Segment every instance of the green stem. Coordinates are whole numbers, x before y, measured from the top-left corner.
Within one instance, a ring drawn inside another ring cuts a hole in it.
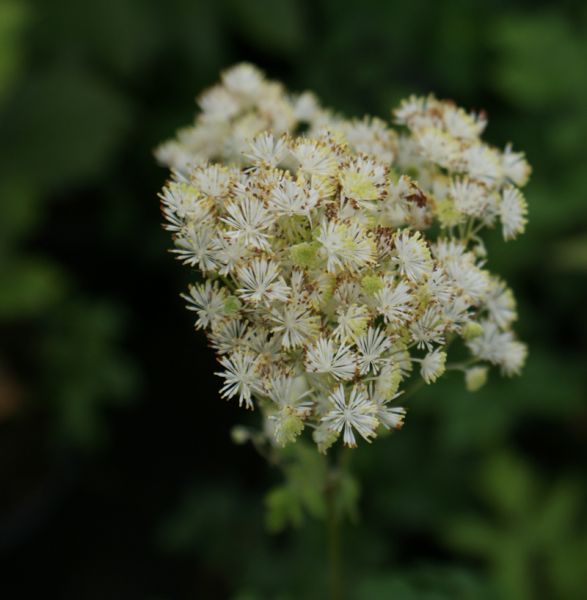
[[[329,596],[331,600],[342,600],[341,547],[341,542],[340,521],[336,504],[336,496],[338,489],[338,473],[335,471],[329,473],[329,481],[327,482],[326,495],[328,538],[329,580]]]
[[[352,452],[347,448],[343,447],[337,452],[335,462],[328,467],[325,494],[327,513],[328,543],[329,581],[329,600],[342,600],[344,596],[343,589],[343,560],[341,526],[342,515],[339,496],[341,477],[347,471]]]

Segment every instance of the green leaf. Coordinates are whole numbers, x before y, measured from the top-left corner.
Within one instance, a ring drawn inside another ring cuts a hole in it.
[[[280,532],[290,525],[297,527],[301,525],[303,521],[303,512],[300,497],[295,491],[286,485],[273,488],[266,496],[265,501],[267,510],[266,515],[266,523],[269,530],[274,533]]]

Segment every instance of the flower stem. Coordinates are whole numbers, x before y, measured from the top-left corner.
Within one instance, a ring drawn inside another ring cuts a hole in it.
[[[336,495],[338,487],[336,479],[336,474],[331,475],[326,492],[328,540],[329,580],[329,596],[331,600],[342,600],[341,550],[341,542],[340,521],[336,504]]]
[[[331,465],[327,472],[327,479],[325,489],[325,494],[327,514],[328,548],[329,576],[329,600],[343,600],[343,592],[342,547],[341,524],[341,508],[339,499],[341,476],[348,467],[350,456],[347,448],[341,448],[337,454],[335,464]]]

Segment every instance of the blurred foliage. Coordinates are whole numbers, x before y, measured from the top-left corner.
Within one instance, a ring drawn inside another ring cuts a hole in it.
[[[0,405],[18,409],[1,410],[0,437],[25,420],[49,419],[48,443],[74,451],[115,439],[111,463],[123,471],[119,481],[137,479],[137,503],[163,492],[158,480],[172,462],[184,469],[140,526],[157,563],[186,574],[184,590],[166,579],[159,596],[255,599],[324,598],[323,498],[315,486],[325,466],[314,454],[296,462],[287,485],[247,446],[232,448],[228,431],[241,414],[218,402],[211,358],[203,340],[193,335],[176,293],[186,282],[165,251],[167,238],[159,232],[156,194],[166,174],[156,168],[150,150],[193,116],[193,96],[216,79],[219,69],[241,60],[253,61],[293,89],[314,89],[326,104],[353,116],[369,112],[387,119],[390,107],[406,94],[432,92],[489,113],[488,139],[526,151],[535,171],[526,192],[530,205],[530,225],[524,238],[505,245],[490,236],[491,269],[507,277],[519,300],[519,333],[530,345],[529,362],[521,379],[492,378],[483,390],[470,395],[456,374],[412,399],[406,428],[353,455],[352,472],[362,486],[356,525],[344,529],[348,598],[568,600],[584,597],[587,553],[586,497],[587,421],[587,321],[585,310],[587,234],[587,6],[579,0],[554,3],[448,0],[442,3],[320,0],[219,0],[215,2],[124,0],[1,0],[0,11]],[[125,443],[135,450],[130,463],[120,463],[115,427],[128,418]],[[125,598],[155,597],[148,568],[141,571],[148,594],[126,588]],[[112,572],[144,550],[122,546]],[[357,503],[358,483],[346,480],[346,511]],[[93,597],[119,597],[91,581]],[[183,462],[186,446],[207,463]],[[147,434],[136,434],[134,420],[146,423]],[[168,465],[155,471],[144,455]],[[264,522],[264,498],[270,510]]]
[[[340,452],[333,451],[327,456],[317,453],[313,444],[298,440],[297,444],[291,444],[278,451],[279,465],[284,481],[270,490],[265,499],[267,528],[274,533],[283,531],[288,526],[301,527],[306,521],[306,516],[326,520],[328,513],[327,503],[332,501],[332,516],[338,520],[349,519],[354,522],[357,518],[357,507],[359,495],[359,484],[352,474],[348,466],[351,451],[342,448]]]
[[[544,594],[553,598],[582,598],[587,581],[587,573],[584,567],[587,548],[587,529],[581,514],[584,501],[575,482],[565,480],[543,485],[524,463],[507,454],[497,454],[489,459],[481,473],[479,489],[480,495],[492,510],[494,516],[472,517],[461,516],[449,525],[446,536],[451,544],[487,558],[498,586],[508,598],[532,599]]]
[[[324,485],[327,480],[327,469],[326,458],[309,445],[301,442],[286,447],[282,453],[283,468],[285,483],[275,487],[269,492],[266,498],[267,514],[267,526],[270,531],[277,532],[282,530],[289,524],[299,527],[304,521],[304,512],[319,518],[324,518],[326,513]]]
[[[5,0],[0,6],[0,102],[2,101],[4,94],[10,90],[14,80],[17,76],[19,71],[22,67],[24,46],[22,39],[23,32],[27,23],[28,13],[27,7],[22,3],[15,0]]]
[[[404,572],[400,574],[390,574],[368,577],[359,585],[356,594],[357,600],[366,600],[374,598],[402,598],[402,600],[447,600],[457,598],[465,600],[484,600],[496,597],[486,581],[481,581],[469,572],[458,568],[427,566],[421,566]]]

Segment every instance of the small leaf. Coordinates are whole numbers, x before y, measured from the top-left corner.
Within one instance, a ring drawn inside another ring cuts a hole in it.
[[[303,513],[301,503],[298,495],[291,489],[287,486],[280,486],[274,488],[266,495],[265,502],[267,510],[266,517],[266,523],[269,530],[274,533],[284,530],[288,525],[292,525],[296,527],[301,525],[303,521]]]

